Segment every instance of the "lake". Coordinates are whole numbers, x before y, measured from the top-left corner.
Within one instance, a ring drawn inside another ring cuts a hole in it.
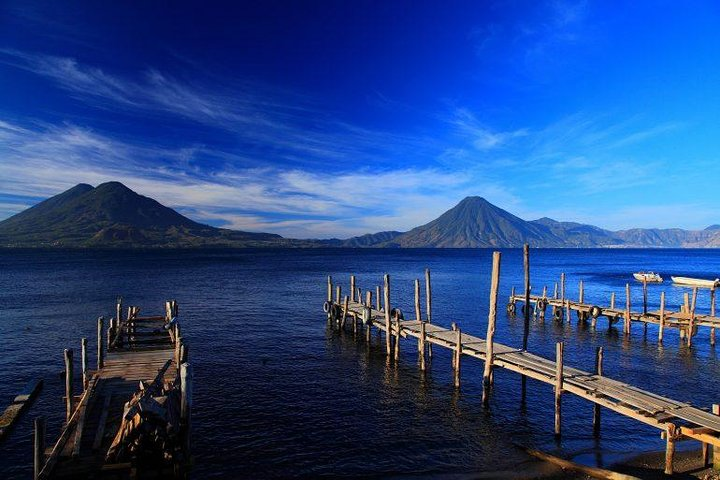
[[[433,281],[433,322],[447,326],[456,321],[464,332],[486,337],[492,250],[485,249],[436,250],[359,249],[265,250],[114,251],[0,250],[0,410],[4,408],[29,380],[42,377],[46,382],[38,399],[0,448],[0,478],[29,478],[32,474],[32,418],[43,414],[48,420],[48,444],[56,438],[64,419],[63,348],[80,348],[80,337],[88,337],[93,353],[97,316],[112,317],[116,295],[123,295],[125,305],[139,305],[145,314],[162,313],[164,300],[176,298],[194,372],[193,449],[195,460],[194,478],[250,476],[254,478],[458,474],[519,469],[525,458],[512,443],[531,445],[588,463],[605,464],[628,453],[664,449],[659,431],[604,410],[601,438],[592,436],[592,405],[568,394],[563,397],[563,438],[558,445],[553,436],[553,392],[550,386],[529,380],[527,403],[520,404],[520,376],[498,369],[489,411],[481,406],[482,362],[464,358],[461,390],[453,389],[449,352],[438,348],[425,379],[420,375],[414,341],[403,341],[399,365],[387,364],[383,344],[375,333],[370,344],[329,330],[322,310],[328,274],[347,291],[352,273],[363,290],[381,284],[383,273],[391,274],[392,305],[413,312],[413,281],[430,267]],[[717,385],[720,369],[716,349],[709,346],[708,329],[701,329],[691,350],[680,344],[677,330],[667,328],[663,347],[657,344],[657,327],[634,325],[630,339],[622,335],[622,321],[610,328],[602,317],[594,330],[574,320],[557,324],[548,317],[546,322],[533,321],[528,342],[530,351],[553,359],[557,340],[565,341],[565,365],[592,370],[596,346],[604,346],[605,375],[702,407],[718,402]],[[630,275],[639,269],[660,272],[667,282],[649,287],[650,308],[658,308],[660,291],[666,291],[669,309],[677,309],[686,290],[670,285],[670,274],[714,278],[720,274],[720,250],[540,249],[531,251],[531,279],[536,293],[546,284],[551,292],[562,271],[567,275],[567,297],[577,298],[579,280],[585,280],[585,302],[607,305],[612,291],[623,306],[625,282],[631,282],[634,305],[640,305],[642,288]],[[508,319],[504,309],[512,285],[523,290],[522,249],[503,249],[497,342],[520,347],[523,333],[522,318]],[[707,310],[710,296],[703,290],[698,297],[698,311]]]

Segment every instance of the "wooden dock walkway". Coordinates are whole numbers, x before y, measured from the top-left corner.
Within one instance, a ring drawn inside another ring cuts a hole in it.
[[[698,287],[684,294],[684,301],[679,310],[666,309],[665,292],[660,293],[660,310],[647,310],[647,283],[643,283],[643,311],[633,311],[630,293],[630,283],[626,284],[625,291],[624,305],[617,307],[615,293],[611,294],[608,306],[584,302],[584,283],[580,280],[578,300],[572,300],[565,296],[565,274],[561,275],[560,290],[556,284],[552,296],[548,295],[547,287],[543,287],[543,295],[517,295],[514,287],[508,299],[507,310],[508,314],[515,315],[517,311],[517,304],[521,304],[521,308],[523,315],[526,302],[531,305],[530,314],[538,319],[545,320],[548,308],[552,318],[557,321],[570,320],[571,313],[575,313],[579,321],[584,322],[590,320],[592,328],[596,327],[598,319],[602,317],[606,318],[610,327],[622,318],[624,334],[630,334],[633,322],[643,324],[646,328],[648,324],[658,325],[658,342],[662,344],[665,328],[674,328],[679,330],[681,339],[691,347],[693,339],[700,327],[710,328],[710,344],[714,346],[716,342],[715,328],[720,327],[720,317],[716,317],[715,298],[715,290],[710,288],[710,311],[706,313],[697,312]]]
[[[103,318],[98,319],[97,344],[97,370],[88,370],[87,339],[82,339],[81,371],[83,390],[79,396],[73,395],[73,351],[65,349],[66,379],[66,422],[57,441],[47,452],[44,448],[44,420],[36,419],[35,458],[35,479],[56,478],[184,478],[190,465],[189,446],[189,416],[191,401],[191,375],[187,343],[183,340],[177,318],[177,303],[166,302],[166,315],[141,317],[137,307],[129,307],[127,316],[123,319],[121,302],[116,305],[116,317],[112,318],[107,333],[107,353],[103,344]]]
[[[350,295],[342,296],[341,286],[332,284],[332,279],[328,276],[328,291],[324,309],[331,324],[343,330],[351,326],[354,333],[365,328],[365,339],[369,341],[373,327],[385,334],[386,351],[389,357],[399,359],[400,338],[412,338],[417,340],[420,369],[424,371],[434,346],[451,350],[455,386],[460,387],[461,358],[468,357],[479,359],[485,363],[483,382],[483,403],[487,406],[493,379],[493,368],[500,367],[554,386],[555,392],[555,435],[561,435],[561,395],[568,392],[595,404],[593,424],[596,433],[600,427],[600,412],[603,407],[661,430],[666,440],[666,473],[672,473],[675,444],[681,439],[692,439],[702,443],[705,463],[709,462],[709,452],[712,451],[716,468],[720,468],[720,419],[718,406],[713,407],[714,412],[693,406],[688,403],[664,397],[629,384],[606,377],[602,372],[602,348],[598,348],[595,372],[588,372],[567,366],[563,361],[563,344],[558,342],[554,361],[523,350],[494,342],[500,263],[500,252],[495,252],[493,260],[493,275],[490,299],[490,312],[486,339],[464,333],[456,324],[450,329],[432,323],[432,302],[430,280],[430,272],[426,270],[426,317],[421,315],[419,279],[415,281],[415,320],[404,320],[404,314],[390,305],[390,280],[388,274],[384,276],[383,302],[379,301],[381,289],[376,287],[376,301],[373,306],[371,290],[363,293],[355,284],[355,277],[351,276]]]

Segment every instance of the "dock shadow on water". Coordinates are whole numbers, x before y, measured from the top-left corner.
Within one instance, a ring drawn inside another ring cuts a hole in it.
[[[465,335],[486,338],[492,257],[490,250],[290,250],[197,251],[180,252],[0,251],[1,339],[7,362],[0,370],[0,400],[9,403],[30,378],[45,379],[43,391],[0,446],[0,478],[31,478],[33,418],[43,415],[47,420],[47,439],[56,438],[65,420],[63,364],[63,349],[73,345],[79,352],[81,337],[94,338],[98,314],[110,319],[114,313],[107,300],[120,291],[132,305],[152,306],[171,295],[182,305],[181,318],[190,343],[194,374],[191,477],[309,478],[319,476],[385,476],[491,478],[501,472],[557,474],[515,447],[513,442],[606,468],[617,455],[629,451],[664,451],[666,444],[655,429],[604,409],[599,439],[592,435],[592,404],[571,395],[562,395],[562,436],[558,447],[554,434],[554,386],[528,378],[523,406],[519,374],[497,368],[487,408],[482,405],[484,362],[461,356],[460,390],[454,387],[453,351],[436,347],[421,374],[416,339],[402,338],[398,361],[387,359],[385,337],[373,331],[368,345],[362,331],[331,329],[321,309],[329,273],[347,290],[351,272],[356,275],[357,285],[374,293],[385,272],[392,274],[393,301],[411,320],[414,316],[414,280],[428,268],[432,271],[433,324],[449,330],[455,321]],[[565,365],[593,372],[597,347],[604,347],[604,375],[671,398],[706,407],[717,402],[715,384],[720,368],[706,330],[700,329],[691,348],[681,342],[677,330],[667,328],[663,346],[657,345],[658,325],[648,325],[647,342],[636,324],[628,338],[621,324],[578,327],[575,317],[571,323],[531,320],[527,350],[554,361],[557,341],[563,341]],[[595,272],[585,283],[585,300],[604,305],[614,290],[619,300],[639,255],[657,271],[692,273],[686,265],[701,265],[705,271],[720,271],[720,256],[714,251],[659,251],[533,250],[532,285],[553,285],[564,271],[568,278],[567,295],[575,299],[581,272]],[[522,250],[504,250],[495,340],[516,350],[523,344],[523,318],[508,319],[504,310],[511,287],[524,285]],[[667,289],[667,302],[675,308],[683,302],[682,293]],[[652,309],[657,309],[660,288],[649,290]],[[698,306],[707,309],[707,298],[699,297]],[[638,285],[632,285],[634,298],[641,298]]]

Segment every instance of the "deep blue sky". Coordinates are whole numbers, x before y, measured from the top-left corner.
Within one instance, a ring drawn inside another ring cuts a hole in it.
[[[527,220],[542,217],[580,221],[611,229],[673,226],[698,229],[720,221],[716,194],[720,177],[720,8],[716,2],[535,2],[303,1],[223,2],[34,2],[25,0],[0,3],[0,220],[76,184],[117,180],[200,221],[239,229],[269,231],[300,237],[346,236],[389,229],[406,229],[427,222],[468,195],[479,195]]]

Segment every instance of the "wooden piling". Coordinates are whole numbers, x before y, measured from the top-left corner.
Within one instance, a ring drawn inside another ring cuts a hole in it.
[[[660,311],[659,324],[658,341],[659,345],[663,343],[663,338],[665,319],[665,292],[661,292],[660,301]]]
[[[82,372],[83,390],[87,388],[89,380],[88,365],[88,361],[87,348],[88,342],[87,338],[81,338],[81,366]]]
[[[432,323],[432,298],[431,281],[431,277],[429,268],[425,268],[425,279],[426,301],[426,317],[427,323]],[[432,344],[427,344],[427,355],[430,360],[432,358],[433,352]]]
[[[373,307],[372,306],[372,292],[371,290],[367,290],[366,293],[366,298],[365,305],[369,308]]]
[[[595,374],[600,377],[603,376],[603,347],[598,345],[596,351]],[[593,429],[596,437],[600,432],[601,408],[599,404],[594,404],[593,421]]]
[[[351,275],[350,278],[350,301],[355,301],[355,288],[356,290],[355,284],[356,280],[355,275]]]
[[[342,297],[341,298],[342,289],[340,285],[337,285],[336,288],[336,303],[340,305],[341,301]]]
[[[676,426],[669,422],[666,426],[666,445],[665,468],[664,473],[668,475],[673,475],[673,462],[675,450],[676,434]]]
[[[611,295],[610,303],[610,307],[611,309],[615,309],[615,292],[612,292]]]
[[[73,383],[73,349],[64,349],[65,371],[65,380],[66,402],[66,421],[69,421],[74,410]]]
[[[401,320],[399,315],[396,315],[395,325],[396,327],[395,333],[394,356],[395,361],[399,361],[400,351],[401,325]]]
[[[631,311],[630,285],[630,284],[626,282],[626,308],[624,317],[624,332],[627,336],[631,331],[631,317],[630,319]]]
[[[420,322],[420,335],[418,343],[419,343],[419,354],[420,368],[423,373],[426,369],[425,355],[426,349],[425,341],[426,339],[426,322]]]
[[[381,292],[381,288],[380,286],[376,286],[376,308],[378,311],[382,311],[382,304],[381,306],[382,299]]]
[[[486,352],[483,379],[483,388],[482,401],[485,406],[489,406],[489,396],[491,384],[494,355],[494,337],[497,312],[497,301],[501,262],[501,252],[497,251],[493,253],[493,262],[491,280],[491,285],[489,307],[488,324],[486,338]]]
[[[34,464],[34,480],[38,479],[41,471],[45,463],[45,449],[46,425],[45,418],[41,416],[34,419],[34,452],[33,456]]]
[[[462,337],[461,330],[458,326],[456,329],[456,344],[454,354],[454,387],[459,389],[460,385],[461,359],[462,351]]]
[[[565,299],[565,273],[561,273],[560,282],[561,285],[560,290],[561,300],[564,305]]]
[[[720,447],[714,445],[712,448],[713,454],[712,452],[713,468],[715,470],[720,470]],[[720,415],[720,404],[712,404],[712,413],[715,415]]]
[[[115,318],[118,325],[122,322],[122,297],[119,296],[117,299],[116,308],[116,316]]]
[[[524,295],[524,303],[523,307],[524,311],[524,319],[523,342],[522,350],[527,350],[528,346],[530,312],[530,261],[529,244],[525,243],[523,248],[524,270],[524,284],[525,288]]]
[[[554,284],[554,288],[553,299],[557,299],[558,297],[558,284],[556,281]]]
[[[563,354],[564,346],[563,342],[557,342],[556,347],[556,364],[555,387],[555,434],[558,438],[561,434],[561,397],[563,385]]]
[[[328,275],[327,280],[327,300],[328,302],[332,302],[332,294],[333,290],[332,277]]]
[[[392,353],[392,346],[391,341],[392,333],[391,329],[390,306],[390,278],[389,274],[384,274],[384,306],[386,334],[386,352],[389,357]]]
[[[348,311],[350,297],[346,295],[344,298],[342,315],[340,323],[340,329],[344,330]]]
[[[580,280],[579,283],[579,303],[582,304],[584,303],[584,284],[583,280]]]
[[[648,290],[647,289],[648,285],[647,281],[647,277],[643,276],[643,315],[647,315]],[[644,324],[647,325],[647,323]]]
[[[690,311],[690,315],[688,332],[687,337],[687,343],[688,347],[692,348],[692,340],[694,333],[694,327],[696,306],[698,290],[698,288],[694,286],[692,296],[692,301]]]
[[[715,318],[715,307],[716,289],[712,288],[710,292],[711,297],[710,304],[710,316]],[[710,345],[715,347],[716,340],[715,327],[713,326],[710,330]]]
[[[104,367],[103,348],[103,339],[104,317],[100,316],[97,321],[97,369],[99,370]]]

